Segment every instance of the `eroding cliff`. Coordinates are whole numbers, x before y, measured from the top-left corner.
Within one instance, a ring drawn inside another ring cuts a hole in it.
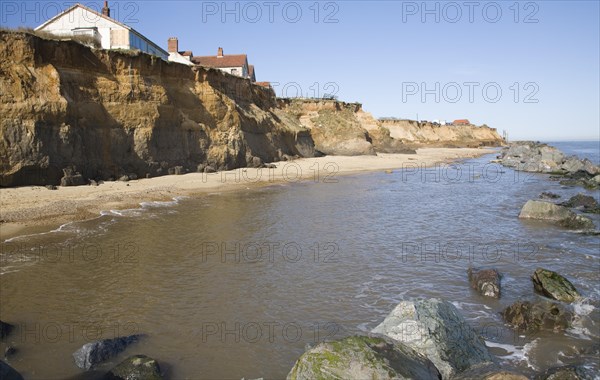
[[[503,144],[503,140],[496,130],[487,126],[461,125],[445,125],[435,124],[428,122],[421,122],[410,120],[391,119],[381,120],[382,127],[390,131],[391,137],[413,146],[463,147],[498,146]]]
[[[58,185],[64,171],[80,172],[83,178],[101,180],[117,179],[124,175],[138,178],[197,171],[209,166],[217,170],[231,169],[299,157],[319,155],[373,155],[377,152],[396,153],[414,153],[413,148],[430,144],[460,146],[497,145],[502,141],[494,129],[483,127],[438,127],[403,121],[392,122],[376,120],[358,104],[331,100],[299,99],[277,99],[273,91],[240,78],[211,69],[193,68],[135,52],[92,49],[76,42],[47,40],[24,32],[0,31],[0,186],[39,185]]]
[[[377,152],[388,153],[414,153],[413,149],[400,140],[390,137],[390,131],[382,126],[380,121],[376,120],[371,114],[364,111],[360,103],[347,103],[334,100],[314,99],[278,99],[280,111],[278,114],[284,114],[291,118],[302,127],[309,129],[313,138],[316,151],[328,155],[373,155]]]
[[[283,124],[273,112],[276,102],[272,91],[252,84],[247,80],[227,75],[215,70],[191,69],[184,65],[168,63],[144,54],[90,49],[77,43],[46,40],[24,33],[0,32],[0,112],[2,116],[0,127],[0,185],[58,184],[64,168],[73,167],[86,178],[109,179],[131,174],[142,177],[166,174],[174,167],[182,167],[183,171],[196,171],[199,166],[210,165],[217,169],[229,169],[278,160],[285,156],[312,156],[313,144],[309,132],[301,126]]]

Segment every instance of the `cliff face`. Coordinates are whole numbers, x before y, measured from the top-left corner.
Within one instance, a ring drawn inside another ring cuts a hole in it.
[[[443,143],[450,141],[457,146],[491,144],[502,141],[495,131],[461,127],[455,131],[419,125],[380,122],[362,110],[361,105],[328,100],[276,99],[273,91],[253,84],[249,81],[211,69],[193,68],[130,52],[94,50],[74,42],[45,40],[26,33],[0,31],[0,186],[59,184],[64,168],[73,168],[89,179],[115,179],[125,175],[144,177],[195,171],[209,165],[218,170],[259,165],[264,162],[278,161],[293,156],[310,157],[316,154],[358,155],[378,152],[410,152],[406,144]]]
[[[307,129],[283,124],[272,111],[276,103],[272,91],[214,70],[193,70],[183,65],[170,64],[150,56],[90,49],[77,43],[45,40],[23,33],[0,32],[0,112],[2,116],[0,127],[0,179],[3,186],[34,184],[58,184],[64,167],[74,167],[86,178],[104,179],[117,178],[125,174],[134,174],[140,177],[166,174],[175,166],[183,166],[183,171],[196,171],[199,164],[208,164],[217,169],[228,169],[259,164],[257,157],[264,162],[280,160],[283,155],[312,156],[313,144]]]
[[[382,127],[389,130],[392,138],[403,141],[414,146],[421,146],[425,145],[430,146],[465,147],[496,146],[503,144],[501,136],[497,133],[496,129],[485,126],[462,125],[452,126],[438,125],[427,122],[419,122],[411,120],[381,120]]]
[[[317,151],[327,155],[373,155],[377,152],[388,153],[415,153],[412,149],[399,140],[391,138],[389,130],[382,126],[380,122],[362,109],[362,105],[357,103],[346,103],[333,100],[309,99],[278,99],[280,114],[285,114],[301,126],[310,130]]]

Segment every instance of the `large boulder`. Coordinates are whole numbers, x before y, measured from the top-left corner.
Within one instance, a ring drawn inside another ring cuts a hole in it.
[[[547,301],[538,301],[534,302],[524,301],[517,301],[504,309],[502,315],[506,322],[519,330],[525,332],[532,332],[540,330],[544,330],[559,331],[567,329],[570,325],[573,316],[571,312],[565,309],[562,305]]]
[[[297,361],[287,377],[288,380],[337,379],[343,380],[350,379],[440,379],[440,374],[432,362],[405,345],[381,336],[353,336],[338,341],[321,343],[304,353]]]
[[[0,320],[0,339],[2,339],[10,334],[11,331],[13,330],[14,326],[8,323],[4,322]]]
[[[579,159],[575,156],[569,156],[564,162],[561,166],[561,169],[565,170],[567,172],[572,174],[577,172],[579,171],[583,171],[585,167],[585,164]]]
[[[570,303],[580,298],[581,296],[571,282],[556,272],[538,267],[532,276],[532,279],[535,291],[547,297],[557,300]]]
[[[100,340],[88,343],[83,346],[73,354],[77,367],[87,370],[98,364],[103,362],[108,359],[115,356],[125,350],[129,345],[138,341],[143,336],[138,334],[139,335],[133,335],[111,339]]]
[[[526,219],[533,219],[549,221],[567,228],[580,229],[594,229],[594,224],[592,220],[586,217],[579,215],[565,207],[548,202],[532,200],[529,200],[523,207],[519,215],[519,218]]]
[[[452,380],[529,380],[526,376],[502,369],[496,363],[486,363],[474,366],[463,372],[453,377]]]
[[[4,362],[0,360],[0,379],[3,380],[23,380],[23,376],[13,368]]]
[[[500,298],[501,289],[500,286],[501,275],[494,269],[489,269],[469,268],[467,272],[468,272],[469,281],[472,288],[474,289],[480,294],[484,296],[496,298]]]
[[[108,372],[104,379],[105,380],[161,380],[163,379],[160,368],[156,360],[144,355],[135,355],[129,357]]]
[[[391,338],[402,342],[416,351],[424,355],[432,361],[446,380],[454,375],[465,370],[474,365],[492,361],[492,358],[482,338],[474,332],[452,303],[434,298],[416,301],[404,301],[398,304],[395,309],[372,332],[383,334]]]
[[[577,194],[569,199],[568,201],[562,203],[561,206],[576,208],[580,209],[584,212],[595,213],[600,213],[600,205],[596,199],[592,196],[581,194]]]
[[[589,380],[597,378],[591,371],[582,366],[568,365],[566,366],[554,367],[547,370],[543,373],[536,376],[535,380]]]

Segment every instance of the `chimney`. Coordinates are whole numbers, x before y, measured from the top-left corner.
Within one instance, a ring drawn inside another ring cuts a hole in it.
[[[223,56],[223,49],[224,48],[220,47],[219,46],[218,51],[217,57],[218,57],[222,58]]]
[[[102,9],[102,14],[107,17],[110,17],[110,8],[108,6],[108,1],[104,1],[104,7]]]
[[[168,40],[168,52],[171,53],[177,53],[178,51],[178,38],[176,37],[170,37]]]

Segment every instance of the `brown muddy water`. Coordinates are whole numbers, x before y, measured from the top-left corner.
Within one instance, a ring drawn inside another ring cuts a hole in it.
[[[599,365],[579,352],[598,342],[600,321],[599,238],[516,218],[523,203],[549,190],[567,197],[585,189],[564,188],[542,175],[524,174],[496,166],[485,166],[491,156],[459,163],[456,167],[432,169],[411,173],[399,171],[339,177],[336,183],[300,183],[279,185],[257,190],[182,199],[166,204],[146,204],[136,210],[106,213],[95,220],[65,225],[55,232],[12,239],[1,244],[0,319],[18,326],[0,345],[2,351],[10,344],[19,351],[7,361],[28,379],[67,379],[83,373],[73,363],[72,352],[94,339],[141,333],[148,336],[97,369],[108,370],[126,356],[142,353],[157,359],[170,379],[199,379],[284,378],[307,345],[368,331],[381,322],[399,301],[418,297],[440,297],[453,302],[481,335],[501,363],[529,375],[551,366],[585,361],[597,371]],[[562,333],[517,334],[503,323],[498,312],[516,300],[534,298],[530,276],[537,267],[555,270],[569,278],[586,298],[572,307],[577,315],[572,328]],[[494,267],[504,274],[501,300],[482,299],[469,288],[466,273],[468,266]]]

